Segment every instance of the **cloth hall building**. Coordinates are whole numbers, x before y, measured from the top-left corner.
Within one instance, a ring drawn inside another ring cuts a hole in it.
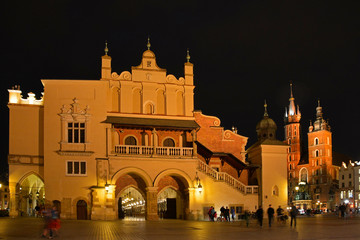
[[[147,50],[142,54],[141,64],[121,73],[112,72],[111,58],[106,47],[102,62],[100,80],[65,80],[43,79],[44,93],[40,100],[32,92],[24,99],[18,85],[9,90],[9,159],[10,216],[31,215],[36,205],[49,203],[57,206],[63,219],[102,219],[107,220],[128,217],[144,217],[150,221],[162,218],[193,219],[199,220],[208,219],[208,209],[213,205],[218,213],[221,205],[236,209],[236,215],[241,215],[246,210],[255,211],[260,204],[287,205],[287,174],[286,163],[288,146],[284,144],[267,144],[263,139],[251,148],[251,157],[246,162],[246,146],[248,138],[221,127],[219,118],[205,115],[198,111],[194,111],[194,84],[193,65],[188,52],[184,68],[184,77],[176,78],[157,65],[155,56],[148,41]],[[271,161],[278,161],[277,167],[271,166]]]

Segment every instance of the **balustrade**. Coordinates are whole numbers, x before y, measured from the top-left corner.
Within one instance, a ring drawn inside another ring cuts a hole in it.
[[[176,157],[181,156],[192,157],[193,155],[193,148],[171,147],[156,147],[150,146],[120,145],[116,145],[115,148],[115,154],[120,155],[147,155],[168,156],[172,156]]]

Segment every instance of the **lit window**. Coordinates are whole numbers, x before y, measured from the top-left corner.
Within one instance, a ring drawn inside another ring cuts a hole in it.
[[[68,143],[85,143],[85,124],[83,121],[82,123],[78,122],[69,122],[68,125]]]
[[[340,194],[340,198],[343,199],[344,197],[343,191],[341,191]]]
[[[348,193],[348,197],[351,198],[353,197],[353,190],[349,190]]]
[[[67,170],[66,174],[69,175],[85,175],[87,174],[86,163],[85,161],[67,161]]]

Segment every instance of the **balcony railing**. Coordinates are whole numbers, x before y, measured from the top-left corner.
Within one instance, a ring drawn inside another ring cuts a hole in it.
[[[132,155],[159,156],[168,156],[179,157],[183,156],[188,157],[192,157],[193,155],[193,148],[183,147],[162,147],[146,146],[124,145],[116,145],[115,148],[115,154],[120,155]]]

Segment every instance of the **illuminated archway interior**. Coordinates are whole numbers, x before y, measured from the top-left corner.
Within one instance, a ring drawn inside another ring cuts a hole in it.
[[[18,208],[22,216],[35,216],[35,208],[37,205],[40,206],[44,205],[45,195],[44,183],[39,177],[34,174],[30,174],[32,175],[27,176],[23,181],[19,183],[17,191],[18,193]]]

